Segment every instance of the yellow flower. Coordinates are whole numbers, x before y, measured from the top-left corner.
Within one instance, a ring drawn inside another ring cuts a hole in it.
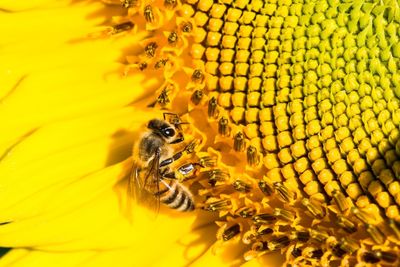
[[[253,266],[262,265],[313,266],[385,264],[394,265],[399,263],[400,217],[400,174],[399,47],[400,12],[398,2],[391,0],[367,2],[262,0],[145,0],[61,1],[40,0],[27,3],[3,3],[1,28],[7,38],[2,39],[2,81],[6,89],[0,93],[0,113],[2,133],[0,140],[0,246],[11,248],[0,260],[0,266],[44,265],[62,261],[65,266],[83,265],[196,266]],[[190,162],[200,169],[195,177],[179,177],[195,196],[197,211],[185,214],[163,207],[155,221],[144,205],[127,206],[126,181],[133,165],[132,146],[150,118],[161,118],[163,110],[178,114],[190,124],[183,129],[186,140],[198,140],[195,149],[187,149],[172,166],[177,169]]]

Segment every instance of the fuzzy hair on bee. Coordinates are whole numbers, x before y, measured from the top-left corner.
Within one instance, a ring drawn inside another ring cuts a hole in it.
[[[184,177],[190,177],[195,175],[201,164],[195,163],[186,163],[176,167],[178,161],[184,154],[193,152],[194,142],[189,143],[183,150],[177,150],[177,146],[185,140],[180,125],[183,124],[179,119],[178,115],[170,113],[164,113],[164,119],[153,119],[148,122],[147,128],[136,143],[133,152],[135,163],[133,165],[128,187],[129,193],[137,202],[142,203],[158,212],[161,203],[173,209],[180,211],[192,211],[195,207],[193,196],[189,189],[181,183]]]

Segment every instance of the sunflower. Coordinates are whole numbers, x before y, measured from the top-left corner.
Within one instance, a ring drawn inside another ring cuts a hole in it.
[[[110,266],[114,264],[122,266],[278,266],[367,266],[371,264],[394,266],[399,263],[400,221],[399,106],[400,10],[397,1],[385,1],[219,0],[140,0],[66,1],[39,0],[22,2],[8,1],[0,5],[2,30],[0,112],[2,130],[0,138],[0,245],[3,249],[0,266]],[[163,119],[163,113],[177,114],[179,122],[168,121],[182,130],[185,138],[181,157],[170,167],[183,174],[178,180],[194,194],[196,211],[184,213],[162,206],[156,217],[144,203],[133,203],[127,190],[133,164],[137,159],[131,150],[151,118]],[[183,166],[194,166],[193,175],[185,176]]]

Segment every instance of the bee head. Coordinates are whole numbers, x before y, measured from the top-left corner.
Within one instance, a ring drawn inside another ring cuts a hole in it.
[[[150,120],[147,126],[147,127],[155,133],[164,138],[168,140],[176,135],[176,130],[174,126],[163,120],[153,119],[151,120]]]

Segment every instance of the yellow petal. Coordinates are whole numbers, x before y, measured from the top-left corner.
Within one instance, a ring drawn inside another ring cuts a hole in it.
[[[143,96],[147,84],[141,84],[143,77],[138,75],[127,78],[115,75],[111,75],[105,79],[96,75],[90,76],[82,81],[79,77],[79,72],[82,73],[84,69],[75,68],[62,71],[46,72],[42,74],[33,75],[25,79],[11,95],[4,99],[0,106],[0,119],[2,122],[0,130],[3,134],[0,140],[0,151],[3,151],[12,144],[20,137],[41,126],[46,123],[60,119],[71,118],[81,115],[96,112],[101,112],[110,109],[123,106]],[[46,75],[54,75],[52,79],[46,81]],[[106,73],[104,68],[101,73]],[[78,81],[73,81],[75,77]]]
[[[4,35],[0,42],[1,45],[8,44],[14,44],[19,41],[21,42],[28,41],[32,38],[35,39],[39,37],[45,38],[45,40],[54,39],[61,39],[66,40],[72,37],[81,37],[93,26],[100,23],[102,20],[100,16],[89,19],[87,17],[89,13],[99,12],[102,6],[100,3],[86,3],[73,5],[69,5],[69,1],[61,1],[62,5],[48,8],[28,10],[27,12],[19,12],[1,13],[0,20],[0,29]],[[43,39],[36,41],[43,42]]]
[[[54,266],[54,263],[61,267],[68,267],[75,266],[96,255],[96,252],[92,251],[88,251],[73,253],[50,253],[43,251],[38,251],[27,249],[19,248],[21,249],[13,249],[0,259],[0,266],[26,267],[39,266]]]
[[[156,117],[158,113],[142,111],[130,108],[126,108],[121,110],[109,111],[68,121],[51,124],[38,130],[16,146],[6,155],[0,163],[0,185],[2,189],[0,209],[6,211],[0,215],[0,221],[13,221],[17,219],[32,216],[39,212],[40,203],[47,199],[40,196],[40,191],[44,190],[43,194],[47,195],[46,191],[56,191],[66,185],[84,176],[101,169],[106,166],[122,160],[130,155],[134,137],[133,133],[138,132],[149,118]],[[31,206],[37,204],[37,209]]]
[[[167,240],[159,241],[157,236],[151,235],[138,246],[128,248],[124,248],[101,251],[73,251],[69,252],[43,251],[23,249],[13,249],[0,260],[0,267],[4,266],[15,267],[32,266],[33,263],[36,266],[45,266],[57,263],[57,266],[64,266],[68,267],[75,266],[84,266],[86,267],[93,266],[97,267],[102,266],[108,267],[113,266],[173,266],[177,267],[182,266],[186,266],[196,260],[210,245],[209,232],[215,230],[213,225],[207,225],[198,228],[189,233],[181,235],[172,236]],[[171,228],[162,227],[165,230],[171,230]],[[140,229],[136,229],[138,233]],[[172,228],[172,225],[167,226]]]
[[[42,8],[50,6],[58,6],[62,3],[64,6],[66,2],[66,1],[43,0],[38,0],[22,1],[5,0],[0,3],[0,9],[4,10],[8,12],[13,11],[20,11],[29,10],[37,8]]]

